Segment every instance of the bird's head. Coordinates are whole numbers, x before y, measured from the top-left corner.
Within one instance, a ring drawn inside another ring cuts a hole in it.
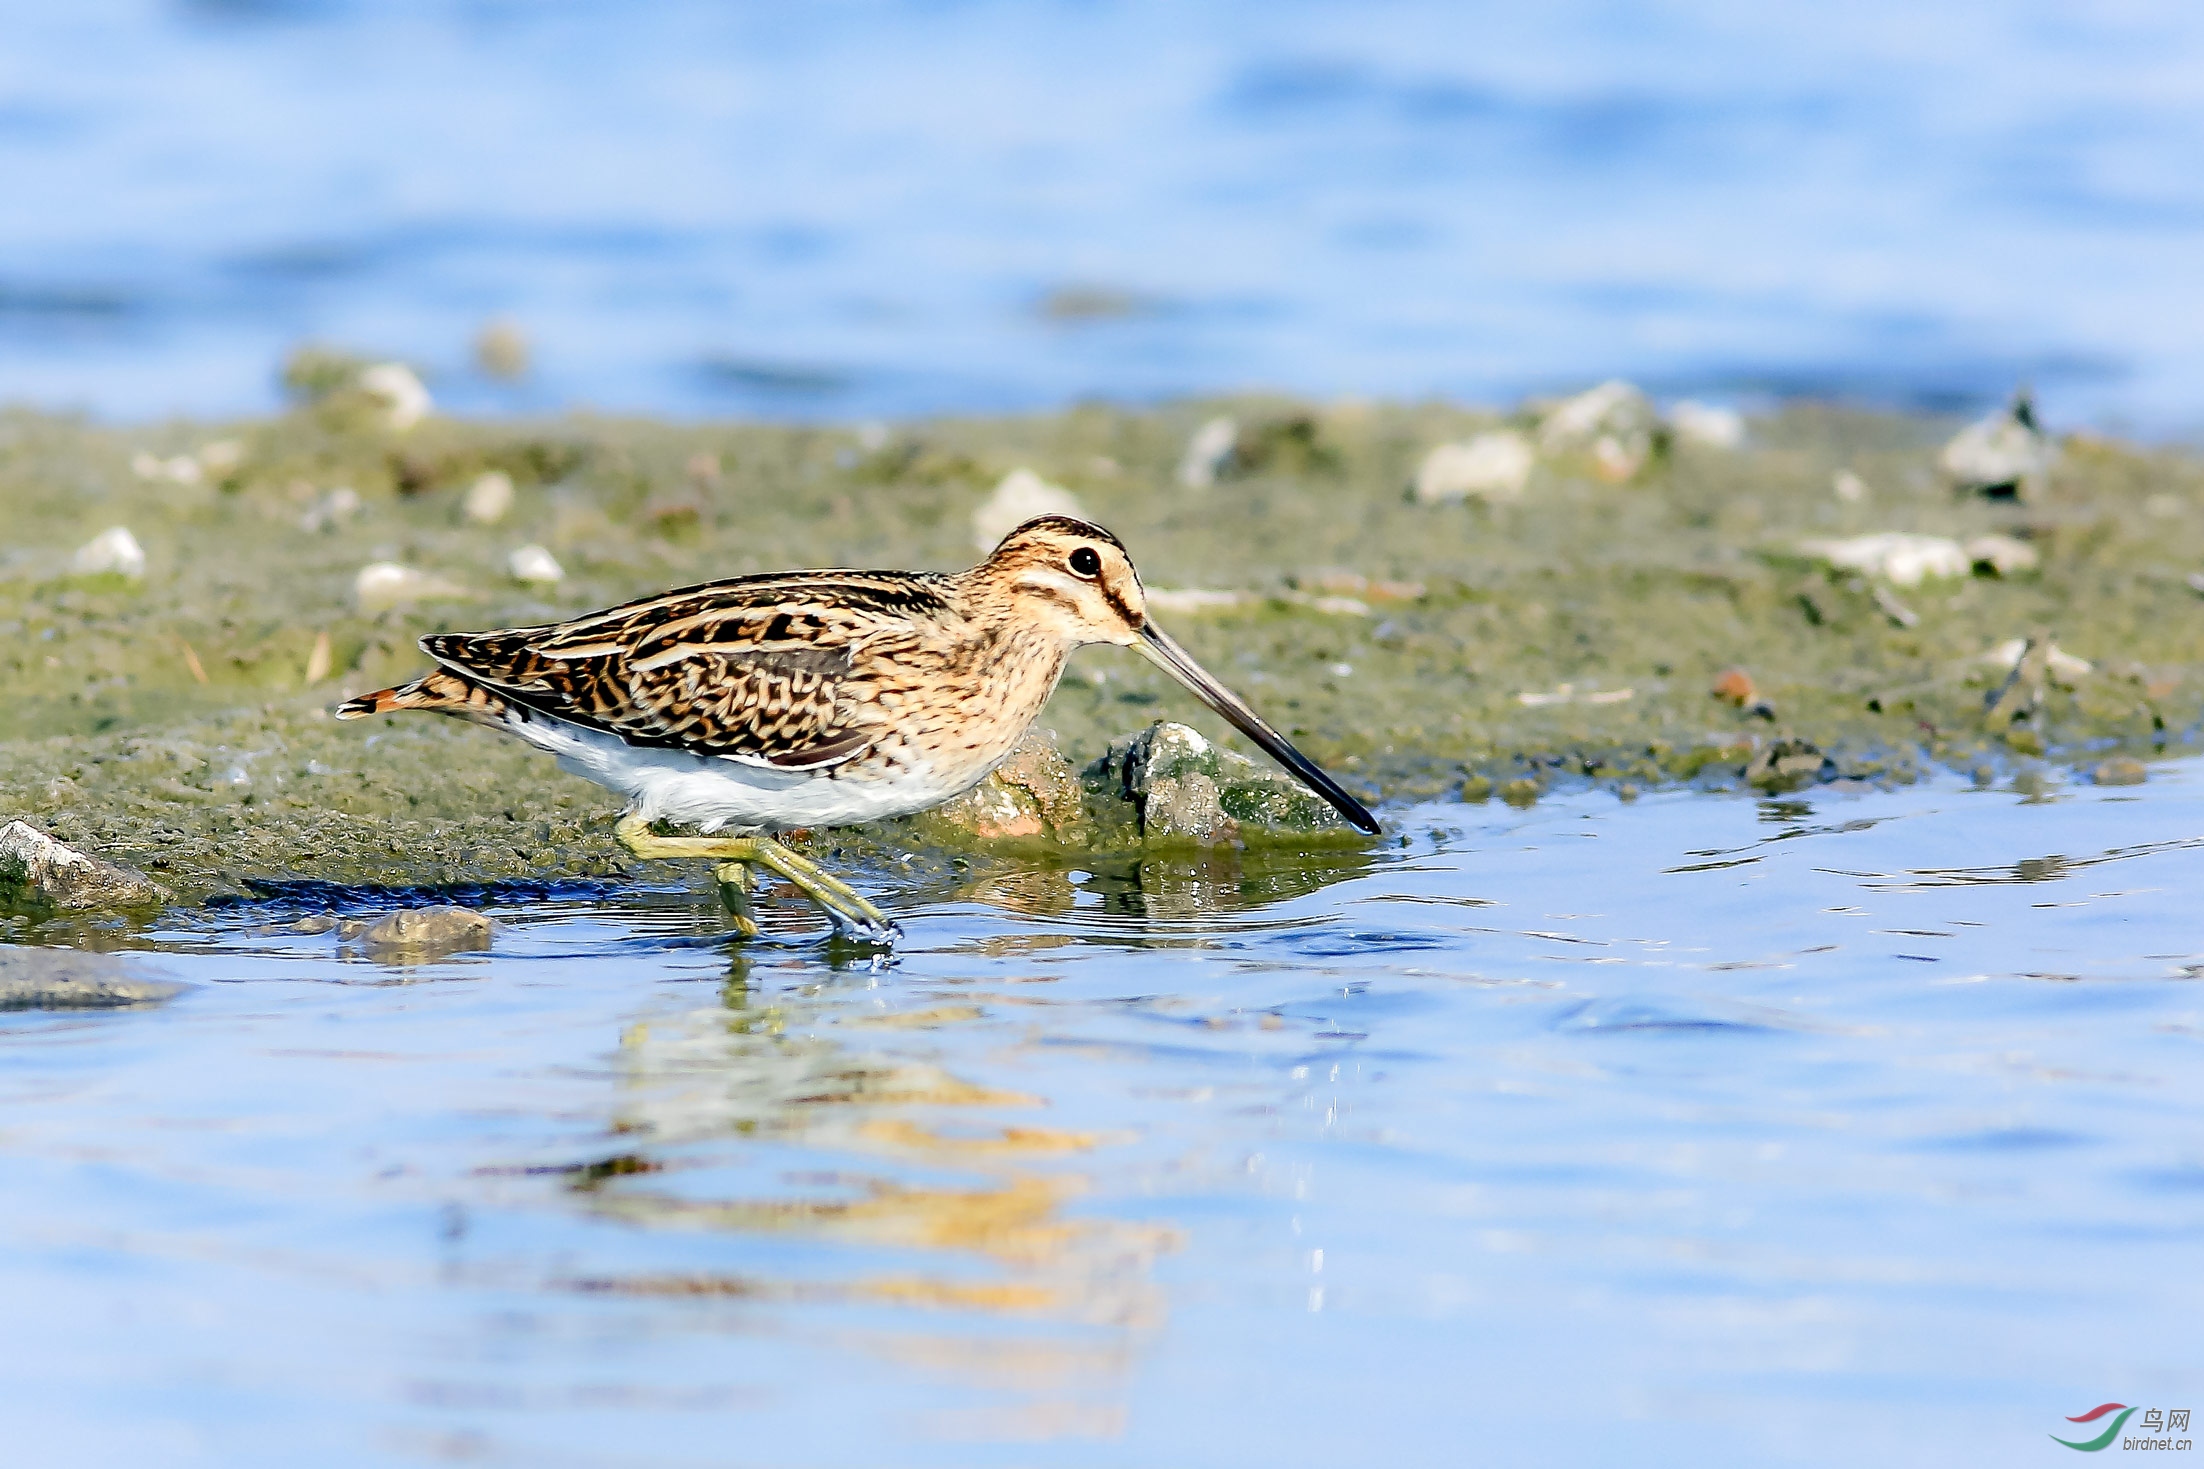
[[[1019,618],[1056,630],[1070,646],[1102,642],[1134,648],[1173,676],[1358,827],[1373,834],[1381,829],[1371,813],[1202,667],[1147,616],[1145,592],[1122,543],[1106,529],[1067,515],[1046,515],[1027,521],[1012,531],[970,575],[1008,594]]]
[[[1147,620],[1143,587],[1122,543],[1107,530],[1067,515],[1046,515],[1026,521],[1004,538],[976,572],[1014,597],[1022,617],[1058,632],[1067,644],[1109,643],[1124,646],[1139,644]]]

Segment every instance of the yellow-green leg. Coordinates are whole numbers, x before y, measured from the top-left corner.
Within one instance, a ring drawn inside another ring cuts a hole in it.
[[[620,819],[614,833],[633,855],[643,859],[715,859],[722,897],[734,913],[738,929],[748,935],[757,932],[748,904],[748,865],[764,866],[797,887],[827,914],[838,931],[875,943],[891,943],[897,932],[891,921],[859,893],[806,859],[767,838],[695,837],[659,837],[641,817],[631,812]]]
[[[721,899],[738,934],[745,938],[755,937],[760,932],[750,906],[750,888],[751,876],[748,863],[740,861],[726,861],[716,865],[714,871]]]

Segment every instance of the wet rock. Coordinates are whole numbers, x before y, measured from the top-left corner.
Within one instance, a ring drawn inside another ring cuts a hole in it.
[[[66,909],[98,909],[142,906],[163,902],[168,895],[141,872],[80,853],[19,819],[0,828],[0,897],[39,906]]]
[[[492,943],[493,925],[486,916],[457,906],[444,905],[397,911],[374,921],[355,920],[339,923],[339,938],[363,947],[373,958],[402,960],[427,958],[454,952],[488,949]]]
[[[1503,503],[1521,499],[1535,466],[1535,451],[1527,438],[1511,430],[1499,430],[1480,434],[1464,442],[1439,444],[1425,456],[1412,484],[1413,497],[1421,504],[1439,504],[1474,498]]]
[[[1220,416],[1207,421],[1189,439],[1178,466],[1176,476],[1178,483],[1187,489],[1205,489],[1213,486],[1232,464],[1239,436],[1239,425],[1234,418]]]
[[[2138,785],[2147,782],[2148,770],[2143,761],[2132,757],[2121,756],[2108,759],[2097,765],[2093,772],[2093,780],[2097,785],[2112,786]]]
[[[974,545],[982,551],[992,551],[1001,540],[1020,525],[1038,515],[1059,514],[1084,518],[1086,513],[1069,490],[1045,480],[1031,470],[1021,467],[1010,472],[998,483],[992,495],[973,513]]]
[[[1139,804],[1143,836],[1148,840],[1183,841],[1206,845],[1232,842],[1239,836],[1238,826],[1222,809],[1220,789],[1214,779],[1196,770],[1179,776],[1151,778]]]
[[[2039,428],[2030,395],[2023,392],[2005,409],[1992,413],[1962,429],[1941,451],[1937,462],[1956,490],[1998,499],[2040,500],[2048,487],[2049,474],[2057,456],[2056,447]]]
[[[1329,805],[1282,774],[1275,775],[1236,753],[1216,747],[1190,727],[1162,720],[1138,734],[1116,742],[1082,774],[1088,789],[1133,802],[1144,840],[1218,845],[1243,841],[1251,831],[1277,835],[1329,828],[1339,824]]]
[[[1498,794],[1506,804],[1519,809],[1527,808],[1535,804],[1545,791],[1543,783],[1535,777],[1518,777],[1498,786]]]
[[[979,786],[936,809],[935,817],[981,839],[1048,836],[1065,843],[1078,840],[1084,826],[1080,780],[1046,732],[1034,731]]]
[[[1969,576],[1975,562],[1960,543],[1950,538],[1902,532],[1887,532],[1836,540],[1812,540],[1802,543],[1801,550],[1837,568],[1864,572],[1902,586],[1915,586],[1928,577],[1953,578]]]
[[[114,1008],[153,1004],[175,997],[191,986],[153,977],[115,955],[71,950],[0,946],[0,1011]]]
[[[1809,741],[1794,738],[1773,741],[1759,749],[1745,767],[1744,778],[1748,784],[1765,790],[1776,791],[1795,789],[1804,785],[1836,779],[1836,763]]]
[[[133,580],[143,578],[147,563],[146,556],[130,529],[117,525],[104,531],[75,552],[71,561],[71,571],[79,575],[118,574]]]

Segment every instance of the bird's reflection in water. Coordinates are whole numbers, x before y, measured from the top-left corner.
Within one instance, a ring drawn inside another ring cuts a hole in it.
[[[1115,934],[1124,920],[1180,924],[1217,916],[1240,915],[1306,895],[1369,871],[1381,859],[1360,848],[1320,848],[1315,851],[1219,848],[1087,855],[1075,864],[978,860],[956,882],[924,895],[933,899],[975,902],[1029,917],[1103,921]]]
[[[925,1427],[959,1438],[1022,1440],[1114,1434],[1131,1367],[1166,1309],[1151,1267],[1177,1240],[1169,1227],[1074,1213],[1097,1156],[1131,1139],[1043,1126],[1044,1097],[972,1081],[929,1058],[954,1034],[1009,1026],[980,1002],[880,1008],[881,992],[852,978],[819,985],[817,967],[797,968],[794,983],[748,984],[741,957],[718,1005],[640,1020],[621,1037],[618,1096],[605,1155],[567,1170],[569,1197],[596,1215],[651,1229],[727,1236],[710,1269],[644,1272],[580,1271],[562,1283],[574,1290],[646,1298],[738,1300],[771,1310],[806,1313],[852,1350],[989,1391],[1001,1401],[983,1412],[959,1411]],[[879,1307],[911,1311],[912,1325],[880,1327]],[[793,1255],[767,1238],[816,1246]],[[1012,1341],[1003,1339],[1004,1322],[1023,1323]]]

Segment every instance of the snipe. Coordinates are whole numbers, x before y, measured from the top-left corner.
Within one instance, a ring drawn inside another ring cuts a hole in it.
[[[1017,527],[982,563],[958,574],[821,570],[750,576],[681,589],[555,625],[425,637],[420,645],[441,666],[411,683],[350,699],[336,711],[343,720],[413,708],[449,714],[508,731],[629,801],[615,833],[638,858],[710,858],[738,928],[754,935],[747,897],[752,864],[775,872],[805,892],[845,933],[887,943],[895,928],[865,897],[771,838],[792,829],[868,822],[922,811],[974,787],[1012,751],[1052,693],[1072,649],[1095,642],[1134,647],[1164,668],[1365,832],[1379,831],[1373,815],[1180,649],[1147,615],[1141,582],[1122,544],[1105,529],[1065,516],[1043,516]],[[659,821],[730,835],[659,836]]]

